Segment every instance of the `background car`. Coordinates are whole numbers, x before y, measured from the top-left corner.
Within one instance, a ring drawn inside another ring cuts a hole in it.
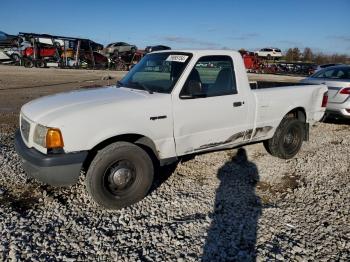
[[[119,54],[120,53],[129,52],[133,53],[136,52],[137,48],[135,45],[133,45],[123,42],[116,42],[114,43],[108,44],[104,50],[104,53],[107,55],[113,55],[115,56]]]
[[[20,42],[20,38],[18,36],[12,35],[7,34],[1,31],[0,32],[0,47],[10,47],[17,46]]]
[[[325,68],[332,66],[342,65],[343,64],[332,63],[328,64],[318,65],[316,69],[316,72]]]
[[[99,69],[107,68],[108,66],[108,58],[105,56],[95,51],[91,54],[91,52],[82,52],[80,56],[80,59],[82,63],[86,63],[86,66],[90,68],[93,67],[93,63],[95,63],[95,68],[101,68]]]
[[[314,84],[320,84],[325,83],[328,87],[328,94],[327,115],[335,115],[347,118],[350,118],[350,66],[346,65],[342,65],[338,66],[334,66],[328,67],[319,71],[307,78],[301,80],[301,83]]]
[[[278,59],[282,57],[282,53],[280,49],[276,48],[263,48],[258,51],[254,52],[260,57],[263,57],[268,59],[272,59],[273,58]]]
[[[171,50],[171,48],[167,46],[161,45],[156,45],[154,46],[148,46],[145,48],[145,52],[148,53],[158,51],[167,50]]]

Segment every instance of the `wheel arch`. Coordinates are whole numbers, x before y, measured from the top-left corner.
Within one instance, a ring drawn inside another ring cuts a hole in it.
[[[307,117],[305,109],[302,107],[297,107],[291,110],[287,113],[286,113],[284,117],[293,117],[301,121],[302,122],[306,123]]]
[[[281,123],[284,118],[288,117],[297,119],[303,123],[304,125],[305,135],[303,140],[306,141],[310,140],[309,139],[309,125],[307,122],[307,117],[306,110],[302,107],[295,107],[284,115],[280,122]]]
[[[99,150],[115,142],[121,141],[128,142],[132,143],[139,146],[140,147],[148,153],[154,163],[159,163],[159,156],[157,148],[153,140],[146,136],[140,134],[130,133],[131,134],[126,134],[118,135],[111,137],[100,142],[88,151],[88,155],[85,160],[83,164],[83,168],[84,170],[88,170],[89,166]]]

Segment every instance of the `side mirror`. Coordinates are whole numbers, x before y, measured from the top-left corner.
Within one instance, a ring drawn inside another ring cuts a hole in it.
[[[200,82],[195,80],[190,80],[188,83],[188,85],[187,90],[189,95],[194,95],[198,94],[197,95],[202,93],[202,86]]]
[[[180,98],[185,99],[202,98],[206,97],[206,95],[202,90],[202,85],[200,81],[193,80],[189,80],[189,81],[186,86],[183,93],[181,95],[180,93]]]

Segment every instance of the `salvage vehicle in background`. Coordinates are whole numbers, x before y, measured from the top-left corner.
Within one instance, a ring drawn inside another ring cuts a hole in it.
[[[83,67],[90,68],[93,64],[95,69],[104,69],[108,68],[108,64],[109,62],[107,57],[95,51],[93,51],[91,55],[91,52],[82,52],[80,56],[80,63],[85,66]]]
[[[301,80],[301,83],[306,84],[326,84],[328,87],[328,95],[329,99],[326,112],[326,116],[338,116],[346,118],[350,118],[350,66],[344,65],[339,65],[337,66],[331,66],[316,72],[316,73],[307,78]]]
[[[10,47],[12,48],[2,48],[0,51],[0,62],[3,63],[18,65],[20,65],[22,54],[20,48],[14,47]]]
[[[241,55],[237,52],[224,50],[185,50],[183,51],[164,51],[147,54],[116,86],[58,94],[31,101],[23,106],[20,113],[20,130],[16,133],[15,147],[23,162],[23,166],[28,175],[48,184],[58,186],[75,184],[78,180],[82,169],[87,170],[85,181],[88,192],[97,203],[106,208],[115,209],[131,205],[146,196],[152,184],[156,167],[173,163],[184,157],[220,150],[229,149],[251,143],[262,142],[271,155],[284,159],[289,159],[296,156],[304,141],[309,139],[309,126],[323,117],[327,101],[327,85],[288,86],[264,89],[251,90]],[[204,67],[199,64],[208,64],[213,65]]]
[[[115,42],[117,43],[112,43],[106,46],[107,47],[103,49],[103,53],[108,56],[119,56],[120,53],[130,52],[131,53],[135,53],[137,49],[138,48],[134,45],[129,44],[124,42]]]
[[[26,42],[31,45],[23,50],[22,64],[26,67],[44,67],[48,66],[52,67],[71,68],[77,68],[81,67],[88,68],[106,68],[108,65],[108,59],[96,51],[103,49],[103,45],[97,43],[88,39],[60,36],[45,34],[28,33],[20,32],[19,36],[26,40]]]
[[[59,54],[56,47],[44,44],[38,44],[35,48],[31,47],[29,47],[25,48],[22,52],[22,56],[23,64],[25,67],[29,67],[29,68],[34,66],[39,67],[46,67],[47,63],[52,62],[57,63],[59,59]],[[33,53],[36,52],[35,54]]]
[[[157,51],[170,50],[171,50],[171,48],[167,46],[161,45],[156,45],[154,46],[148,46],[145,48],[145,52],[148,53]]]
[[[256,53],[258,57],[262,57],[267,59],[269,60],[274,59],[278,59],[282,57],[282,53],[280,49],[276,48],[263,48],[258,51],[254,52]]]

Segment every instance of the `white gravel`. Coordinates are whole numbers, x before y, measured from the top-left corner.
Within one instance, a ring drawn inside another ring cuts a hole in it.
[[[287,161],[274,158],[267,154],[260,144],[247,146],[241,149],[198,156],[194,159],[178,165],[174,171],[170,167],[162,171],[163,182],[159,178],[153,190],[142,202],[119,211],[107,211],[99,209],[86,194],[82,178],[78,185],[68,188],[54,188],[46,186],[27,178],[22,169],[12,145],[13,134],[0,133],[0,261],[46,261],[50,260],[79,261],[253,261],[350,261],[350,127],[349,123],[321,123],[313,127],[309,142],[305,143],[296,158]]]

